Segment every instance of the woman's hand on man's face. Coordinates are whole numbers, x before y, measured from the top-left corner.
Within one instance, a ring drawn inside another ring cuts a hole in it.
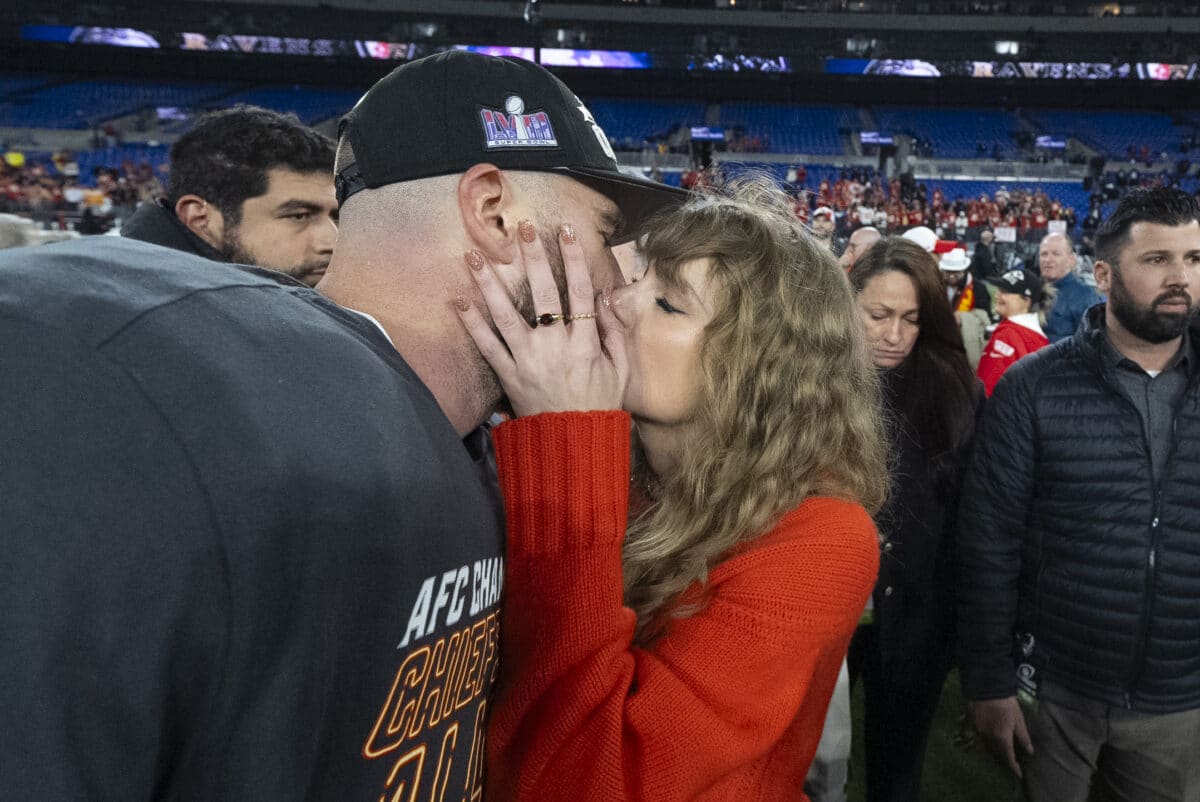
[[[463,295],[454,299],[455,306],[470,336],[496,373],[516,415],[560,411],[613,409],[620,408],[628,378],[623,328],[611,309],[608,297],[596,298],[583,253],[571,225],[560,226],[557,243],[562,256],[570,311],[564,311],[546,252],[530,221],[520,221],[520,259],[534,305],[534,319],[526,320],[516,309],[508,291],[482,252],[470,251],[464,256],[491,318],[491,326],[484,312]]]

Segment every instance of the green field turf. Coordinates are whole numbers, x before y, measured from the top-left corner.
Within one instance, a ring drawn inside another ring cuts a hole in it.
[[[989,750],[964,721],[965,704],[962,695],[957,672],[952,672],[944,687],[927,746],[921,798],[923,802],[1018,802],[1023,799],[1018,782],[1004,763]],[[862,717],[863,701],[862,684],[857,683],[852,696],[853,737],[848,802],[865,802],[864,762],[862,741],[863,721]]]

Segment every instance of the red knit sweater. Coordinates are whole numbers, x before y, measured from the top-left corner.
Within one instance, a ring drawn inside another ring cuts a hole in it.
[[[503,424],[495,432],[498,467],[508,515],[508,547],[501,676],[490,716],[488,751],[488,801],[533,800],[544,801],[803,800],[802,785],[822,730],[824,716],[843,657],[878,571],[878,541],[873,523],[861,506],[828,498],[809,499],[771,530],[711,571],[708,601],[698,614],[677,621],[650,650],[632,646],[635,614],[623,605],[621,553],[629,485],[629,415],[619,412],[541,414]]]

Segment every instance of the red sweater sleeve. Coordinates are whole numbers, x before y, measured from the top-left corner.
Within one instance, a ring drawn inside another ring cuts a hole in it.
[[[710,576],[710,595],[700,612],[678,622],[650,651],[632,646],[635,615],[622,604],[621,542],[624,534],[628,485],[629,417],[622,412],[547,414],[506,423],[495,431],[498,466],[508,514],[508,550],[501,678],[491,714],[488,749],[488,800],[650,801],[689,800],[755,766],[761,769],[784,734],[802,718],[811,734],[807,755],[811,759],[837,670],[878,568],[874,525],[860,506],[827,499],[806,503],[747,553],[727,560]]]

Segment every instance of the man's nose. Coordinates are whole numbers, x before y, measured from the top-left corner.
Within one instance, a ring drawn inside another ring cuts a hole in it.
[[[331,254],[334,248],[337,239],[338,231],[336,222],[331,219],[327,219],[317,224],[316,229],[313,234],[312,243],[313,250],[322,254]]]
[[[1188,265],[1185,258],[1179,258],[1170,260],[1169,268],[1165,278],[1165,285],[1173,287],[1187,287],[1190,283]]]

